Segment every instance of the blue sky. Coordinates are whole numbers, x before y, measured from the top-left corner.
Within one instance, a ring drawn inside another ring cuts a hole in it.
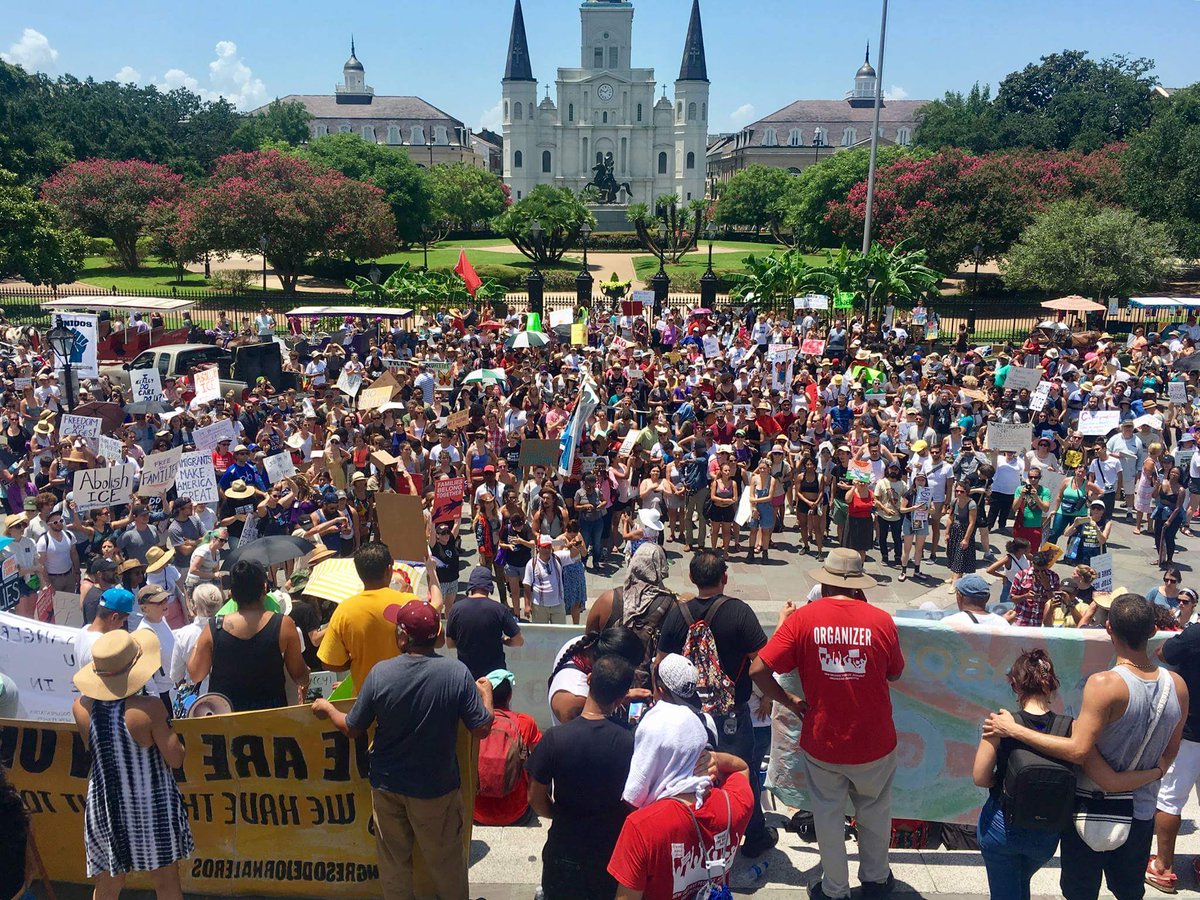
[[[196,5],[154,0],[36,0],[7,0],[0,28],[0,56],[35,70],[172,86],[186,85],[208,96],[222,94],[244,109],[289,93],[326,93],[340,77],[352,31],[370,83],[380,94],[416,94],[474,127],[498,122],[498,101],[512,7],[510,0],[442,0],[438,2],[311,2],[307,0],[211,0]],[[1159,81],[1174,88],[1200,80],[1193,44],[1200,31],[1200,0],[892,0],[884,78],[885,90],[897,96],[935,99],[949,89],[966,89],[977,80],[991,84],[1042,55],[1067,48],[1088,50],[1095,57],[1118,53],[1155,58]],[[712,92],[710,131],[731,131],[796,99],[837,98],[849,90],[866,42],[878,43],[880,0],[828,0],[822,4],[786,0],[701,0]],[[556,67],[578,65],[579,5],[568,0],[523,0],[534,73],[543,84],[554,80]],[[654,67],[661,82],[677,75],[691,0],[635,0],[634,63]]]

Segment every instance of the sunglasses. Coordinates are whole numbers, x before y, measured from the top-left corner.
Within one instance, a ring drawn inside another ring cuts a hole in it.
[[[1167,584],[1179,584],[1179,579],[1172,578],[1166,577],[1162,580]]]

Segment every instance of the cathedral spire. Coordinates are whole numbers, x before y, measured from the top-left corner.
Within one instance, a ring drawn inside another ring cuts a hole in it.
[[[507,60],[504,77],[504,81],[533,81],[536,85],[536,79],[533,77],[521,4],[521,0],[515,0]]]
[[[697,81],[708,82],[705,51],[699,4],[699,0],[693,0],[690,18],[678,81]]]

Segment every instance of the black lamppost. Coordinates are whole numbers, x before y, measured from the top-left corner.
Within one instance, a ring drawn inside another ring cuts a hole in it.
[[[577,305],[589,307],[591,302],[594,279],[591,275],[588,265],[588,239],[592,230],[588,223],[584,222],[581,226],[579,232],[582,239],[583,257],[581,269],[576,278]]]
[[[373,285],[373,298],[377,304],[379,301],[379,288],[382,272],[374,262],[367,276]]]
[[[534,245],[533,264],[532,269],[526,280],[527,291],[529,302],[530,312],[535,313],[540,317],[543,311],[543,300],[544,278],[537,264],[537,258],[542,250],[542,240],[543,230],[539,221],[535,219],[530,224],[529,232]]]
[[[978,243],[973,247],[974,259],[974,273],[972,303],[969,309],[968,320],[968,332],[974,334],[976,327],[976,322],[977,314],[976,305],[979,292],[979,268],[984,249],[982,245]]]
[[[55,352],[63,361],[67,395],[67,412],[73,411],[74,403],[74,393],[72,379],[72,372],[71,355],[75,340],[75,332],[63,326],[61,316],[56,318],[56,325],[47,333],[47,341]]]
[[[707,226],[705,235],[708,241],[708,261],[707,268],[700,280],[701,306],[710,310],[715,307],[718,280],[712,268],[713,243],[716,235],[715,225],[710,221]]]
[[[264,235],[260,237],[259,246],[262,257],[262,291],[265,297],[267,290],[267,265],[266,254],[268,247],[268,238]]]
[[[812,146],[814,150],[814,166],[819,160],[819,151],[824,145],[822,133],[819,130],[815,132]]]
[[[658,271],[650,280],[651,285],[654,295],[654,312],[656,316],[667,302],[670,284],[670,280],[665,270],[665,246],[669,232],[665,220],[659,227],[659,253],[660,267]]]

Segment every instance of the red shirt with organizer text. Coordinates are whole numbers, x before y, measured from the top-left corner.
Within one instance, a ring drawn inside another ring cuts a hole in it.
[[[893,721],[889,681],[900,676],[905,666],[895,623],[890,614],[861,600],[840,596],[822,597],[791,613],[758,655],[773,672],[784,673],[797,670],[809,709],[803,720],[799,747],[815,759],[831,764],[854,765],[869,763],[888,755],[898,745]]]

